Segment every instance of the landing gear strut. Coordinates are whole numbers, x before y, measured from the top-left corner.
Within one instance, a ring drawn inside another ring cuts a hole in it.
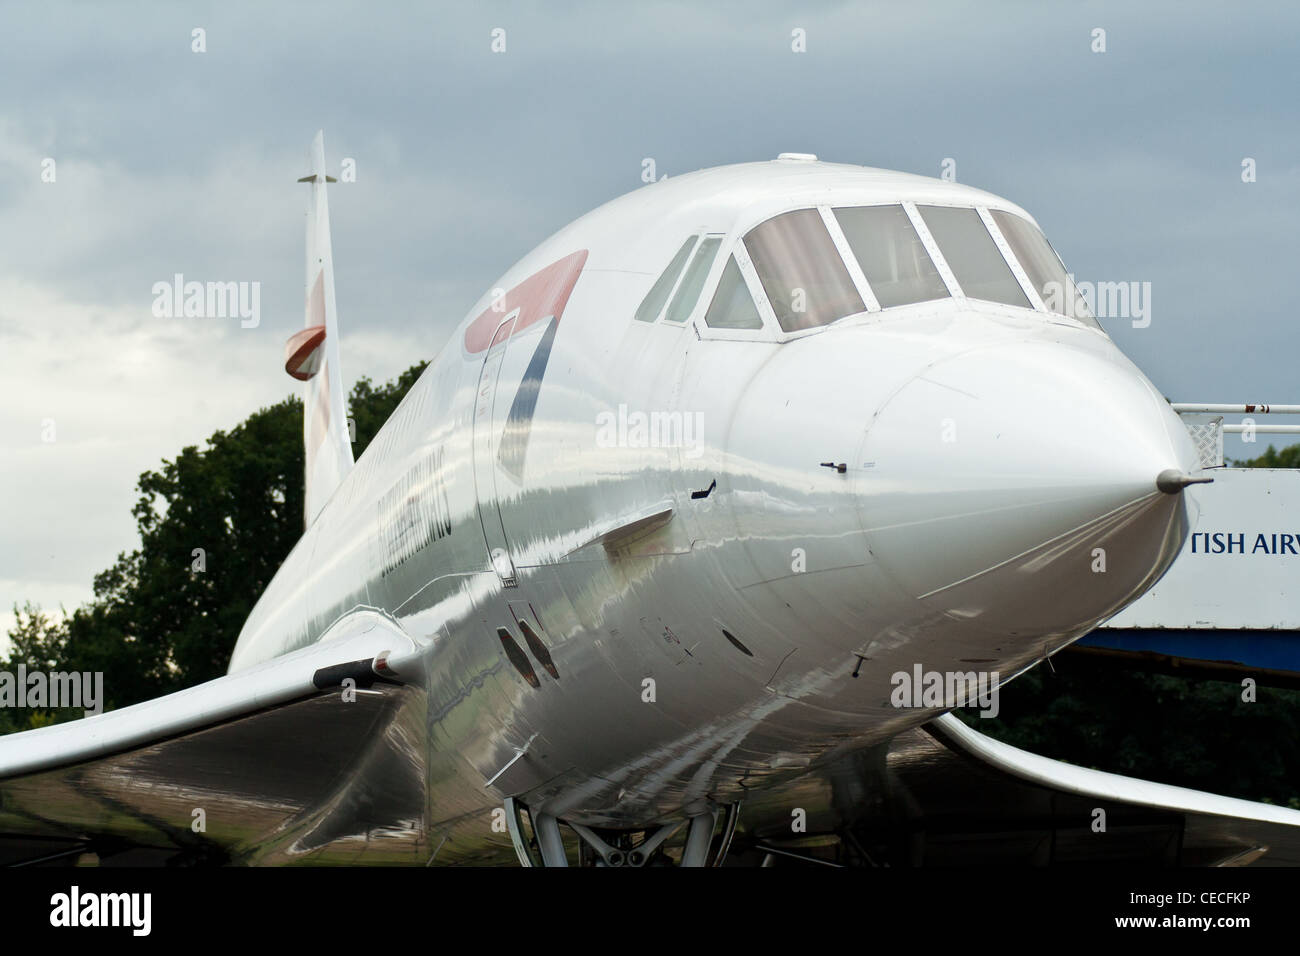
[[[644,831],[617,831],[599,830],[573,823],[565,823],[580,839],[580,866],[636,867],[672,864],[661,846],[684,825],[688,828],[679,866],[687,867],[716,867],[722,865],[732,841],[738,819],[739,807],[738,802]],[[533,813],[518,799],[510,797],[505,802],[507,828],[521,865],[527,867],[568,867],[558,818],[546,813]],[[523,828],[523,816],[527,812],[533,835],[530,839]],[[721,814],[722,826],[717,840],[713,838]]]

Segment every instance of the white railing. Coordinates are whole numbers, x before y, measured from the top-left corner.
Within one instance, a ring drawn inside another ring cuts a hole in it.
[[[1258,424],[1248,417],[1244,422],[1224,425],[1223,415],[1300,415],[1300,405],[1191,403],[1171,403],[1172,408],[1179,414],[1196,444],[1203,468],[1220,467],[1224,465],[1222,435],[1227,434],[1261,434],[1300,435],[1300,425]]]
[[[1244,404],[1246,405],[1227,404],[1172,403],[1173,409],[1180,414],[1187,413],[1244,414],[1300,414],[1300,405]]]

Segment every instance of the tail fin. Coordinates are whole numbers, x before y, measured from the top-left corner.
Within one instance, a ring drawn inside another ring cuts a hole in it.
[[[311,173],[298,181],[312,184],[307,216],[306,316],[304,329],[290,338],[286,346],[286,371],[294,378],[304,382],[305,520],[309,527],[354,465],[349,426],[346,416],[339,356],[338,330],[326,184],[337,180],[325,174],[323,131],[316,134],[311,147]]]

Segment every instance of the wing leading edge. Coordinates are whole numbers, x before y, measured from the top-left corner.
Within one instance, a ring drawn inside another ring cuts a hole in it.
[[[347,838],[377,832],[398,836],[384,843],[386,862],[414,862],[421,848],[422,782],[418,776],[418,750],[408,742],[420,729],[410,722],[422,697],[418,648],[394,627],[360,619],[336,637],[253,668],[151,701],[85,719],[0,738],[0,864],[72,862],[90,853],[106,864],[186,862],[287,862],[317,857],[324,851],[346,860],[354,851]],[[382,793],[371,792],[379,781],[387,784]]]

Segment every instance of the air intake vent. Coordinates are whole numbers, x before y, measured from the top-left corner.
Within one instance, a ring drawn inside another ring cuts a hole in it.
[[[728,641],[739,650],[747,656],[754,657],[753,652],[748,649],[746,645],[725,628],[723,628],[722,632]]]
[[[559,680],[558,670],[547,648],[538,635],[525,620],[519,620],[518,622],[528,647],[534,657],[544,668],[552,678]]]
[[[526,655],[507,628],[497,627],[497,633],[507,657],[514,667],[533,688],[540,688],[540,682]]]

